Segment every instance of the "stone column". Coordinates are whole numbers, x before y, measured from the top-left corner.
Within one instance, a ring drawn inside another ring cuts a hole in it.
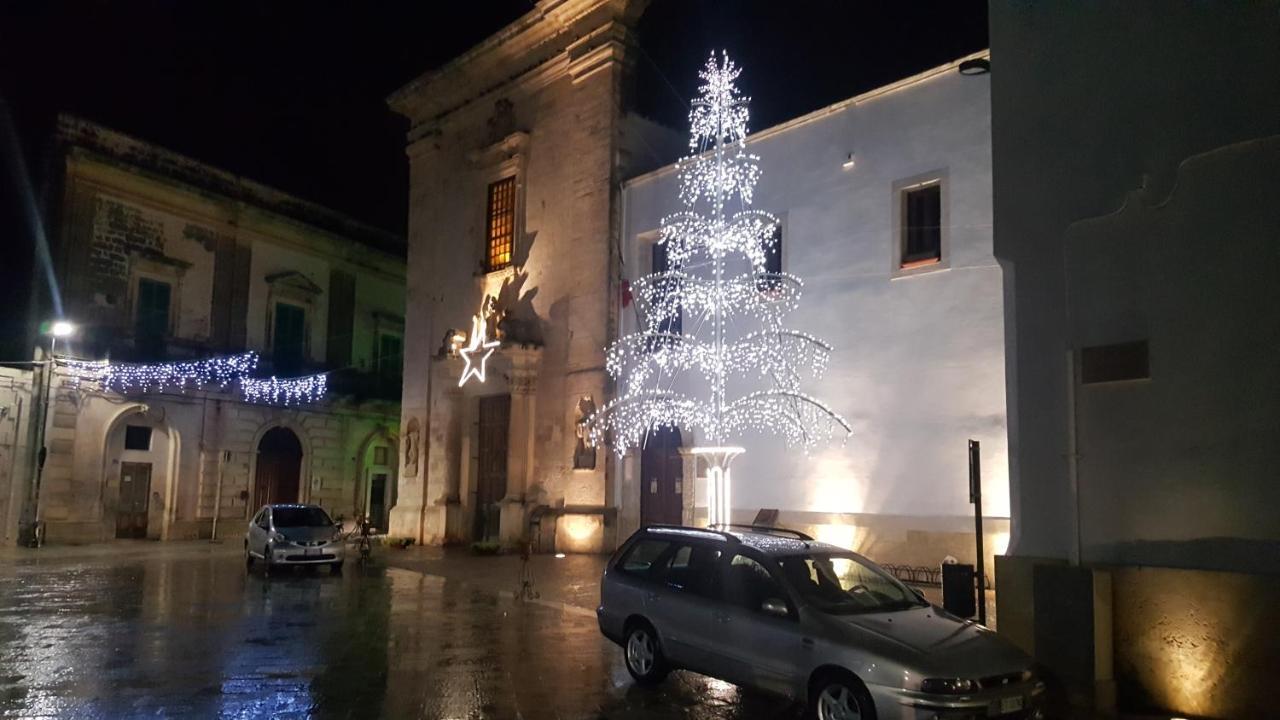
[[[461,462],[460,451],[460,439],[463,433],[462,421],[464,404],[468,400],[455,381],[460,371],[460,361],[451,358],[435,363],[428,438],[425,448],[427,453],[423,516],[423,542],[440,544],[448,540],[450,509],[457,513],[458,481]]]
[[[526,494],[533,481],[536,385],[541,349],[529,347],[514,347],[504,350],[511,363],[508,381],[511,397],[509,424],[506,494],[502,501],[500,524],[500,539],[504,545],[515,545],[525,536]]]
[[[694,453],[692,447],[682,446],[679,450],[682,462],[681,494],[682,498],[682,523],[687,526],[695,526],[698,522],[696,507],[696,491],[698,484],[698,472],[699,468],[698,457]],[[703,525],[706,521],[705,512],[701,519]]]

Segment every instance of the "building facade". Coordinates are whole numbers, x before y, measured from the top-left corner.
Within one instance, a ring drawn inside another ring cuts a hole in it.
[[[1280,6],[1272,1],[1222,8],[1187,2],[1051,7],[1004,1],[991,4],[995,251],[1005,275],[1013,533],[1009,556],[1000,561],[999,627],[1059,674],[1078,703],[1164,716],[1239,718],[1273,715],[1272,679],[1280,649],[1275,631],[1280,603],[1279,443],[1280,394],[1275,371],[1280,362],[1275,282],[1280,215],[1273,199],[1280,190]]]
[[[768,271],[799,275],[804,285],[798,308],[787,317],[788,327],[823,338],[834,347],[824,378],[803,389],[826,402],[852,424],[853,432],[846,444],[803,452],[770,435],[742,438],[747,453],[733,464],[733,521],[750,523],[762,509],[772,511],[774,520],[888,563],[936,566],[949,555],[971,563],[975,558],[973,507],[969,501],[967,440],[981,442],[987,556],[1002,552],[1008,537],[1008,511],[1002,281],[992,250],[989,75],[963,76],[957,71],[961,62],[987,60],[982,52],[749,135],[748,150],[759,157],[760,177],[751,206],[780,218],[780,246]],[[686,431],[662,434],[622,460],[613,498],[622,535],[651,522],[705,522],[705,471],[688,451],[700,440]],[[662,268],[665,256],[658,232],[663,217],[683,210],[676,167],[670,166],[627,181],[623,194],[622,274],[629,281]],[[631,303],[619,319],[620,334],[637,331],[637,305]],[[677,377],[674,391],[696,393]]]
[[[192,538],[238,533],[243,522],[264,502],[310,501],[347,518],[366,513],[384,528],[396,489],[401,348],[403,344],[404,268],[399,239],[336,213],[83,120],[60,117],[61,202],[51,219],[51,255],[64,317],[76,324],[78,332],[56,344],[52,377],[46,364],[16,375],[13,384],[26,390],[24,422],[38,422],[46,406],[43,469],[36,442],[14,441],[14,471],[8,475],[6,533],[35,516],[48,542],[93,542],[119,537]],[[74,359],[153,366],[237,355],[251,350],[258,355],[257,376],[294,377],[325,373],[329,393],[314,402],[248,398],[235,384],[197,383],[185,388],[104,388]],[[6,407],[17,417],[17,398]],[[25,436],[17,427],[4,438]]]
[[[610,486],[617,481],[603,450],[583,445],[580,421],[607,398],[611,387],[604,371],[604,348],[616,330],[619,190],[623,177],[675,157],[673,134],[629,112],[626,101],[634,51],[632,28],[645,3],[601,0],[543,0],[527,15],[453,61],[405,86],[388,100],[392,108],[409,119],[410,196],[406,364],[401,431],[406,446],[391,531],[429,542],[498,542],[509,546],[528,537],[543,550],[603,551],[612,547],[616,533]]]

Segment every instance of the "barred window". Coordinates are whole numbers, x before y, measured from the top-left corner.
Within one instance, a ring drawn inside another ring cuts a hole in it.
[[[515,229],[515,177],[511,176],[492,183],[488,187],[485,270],[492,272],[510,266],[512,258]]]

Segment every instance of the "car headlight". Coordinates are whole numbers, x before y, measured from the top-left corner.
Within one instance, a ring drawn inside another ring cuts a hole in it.
[[[282,534],[278,532],[272,532],[269,537],[270,541],[276,544],[289,544],[288,538]]]
[[[922,680],[920,688],[922,692],[933,694],[963,694],[975,692],[979,689],[979,684],[975,680],[956,678],[931,678]]]

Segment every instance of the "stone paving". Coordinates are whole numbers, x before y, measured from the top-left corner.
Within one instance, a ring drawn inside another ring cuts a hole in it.
[[[600,636],[593,617],[604,556],[534,556],[530,563],[536,600],[516,602],[522,568],[519,556],[475,557],[465,550],[378,548],[369,567],[349,561],[344,574],[301,570],[268,576],[245,570],[239,543],[119,541],[94,547],[0,548],[0,717],[115,718],[153,717],[228,718],[571,718],[794,719],[802,716],[798,707],[701,676],[678,672],[656,689],[636,687],[623,667],[620,650]]]
[[[188,717],[359,718],[734,718],[739,720],[800,717],[797,708],[706,678],[678,672],[656,689],[635,687],[623,667],[619,650],[599,635],[593,618],[557,600],[522,604],[496,593],[508,558],[489,558],[496,564],[462,581],[385,566],[393,550],[382,550],[369,568],[350,562],[342,575],[301,571],[265,577],[258,571],[246,573],[237,545],[120,543],[92,547],[0,551],[0,716],[78,718]],[[538,585],[548,587],[555,576],[550,568]]]

